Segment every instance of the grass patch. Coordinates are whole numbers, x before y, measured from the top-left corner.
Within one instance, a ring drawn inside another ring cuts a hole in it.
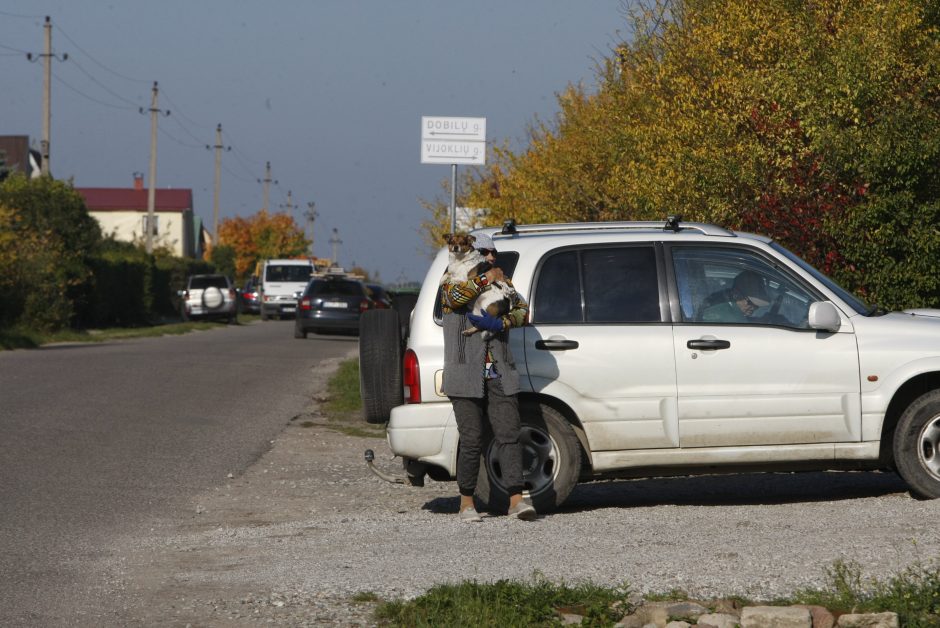
[[[438,626],[557,626],[561,624],[561,613],[571,613],[585,617],[582,626],[612,626],[635,609],[628,600],[629,588],[625,585],[609,588],[586,584],[572,586],[551,583],[537,573],[533,582],[525,583],[502,580],[491,584],[471,582],[437,586],[413,600],[382,602],[376,609],[374,617],[385,625],[411,627]],[[836,613],[874,613],[890,611],[898,614],[900,625],[906,628],[935,628],[940,625],[940,568],[916,565],[883,582],[863,578],[858,564],[836,561],[826,572],[826,583],[823,588],[801,590],[791,597],[770,601],[750,600],[735,596],[720,596],[720,600],[737,600],[741,606],[769,604],[779,606],[798,604],[820,605]],[[682,591],[672,590],[668,592],[645,594],[646,601],[684,601],[690,598]],[[709,601],[693,600],[708,606]]]
[[[363,592],[359,592],[352,596],[351,601],[355,603],[365,603],[378,602],[381,598],[373,592],[365,591]]]
[[[506,627],[557,626],[560,622],[561,613],[575,613],[585,618],[581,626],[612,626],[630,609],[627,600],[628,591],[625,587],[613,589],[587,584],[572,586],[551,583],[543,578],[537,578],[532,582],[525,583],[503,580],[491,584],[467,583],[436,586],[420,597],[410,601],[382,603],[376,610],[376,618],[398,626],[495,626]]]
[[[44,332],[23,328],[0,329],[0,350],[7,350],[39,347],[46,344],[68,342],[104,342],[113,340],[146,337],[155,337],[167,335],[179,335],[198,330],[204,330],[227,325],[224,321],[193,321],[137,327],[120,327],[99,329],[77,330],[67,329],[54,332]],[[248,315],[239,315],[239,323],[243,324],[258,319],[258,316]]]
[[[358,359],[351,359],[341,362],[336,372],[327,383],[327,400],[323,406],[323,411],[329,422],[331,428],[348,435],[356,437],[382,437],[385,433],[385,426],[366,423],[362,417],[362,403],[360,394],[359,371]]]
[[[908,628],[923,628],[940,626],[940,569],[926,567],[920,564],[912,566],[883,582],[872,579],[863,579],[861,567],[857,563],[838,561],[827,569],[827,587],[820,590],[804,590],[795,594],[793,603],[817,604],[836,611],[861,613],[870,612],[893,611],[899,615],[900,624]]]

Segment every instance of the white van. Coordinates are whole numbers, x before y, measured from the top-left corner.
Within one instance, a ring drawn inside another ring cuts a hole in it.
[[[310,259],[271,259],[263,262],[260,274],[260,288],[259,292],[260,312],[262,320],[266,320],[273,316],[280,318],[288,317],[293,318],[296,313],[298,298],[308,283],[314,271],[314,267]]]

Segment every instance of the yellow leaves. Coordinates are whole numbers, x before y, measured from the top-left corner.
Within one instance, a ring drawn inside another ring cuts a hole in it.
[[[283,213],[270,214],[264,210],[248,218],[238,217],[223,220],[219,226],[219,244],[233,247],[235,254],[236,274],[241,277],[250,274],[258,261],[270,258],[303,256],[307,254],[311,243],[306,239],[303,231],[289,214]]]

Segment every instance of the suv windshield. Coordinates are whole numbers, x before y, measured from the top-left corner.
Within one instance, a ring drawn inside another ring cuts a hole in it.
[[[304,282],[308,281],[312,272],[312,267],[307,265],[269,265],[266,269],[265,280],[275,282]]]

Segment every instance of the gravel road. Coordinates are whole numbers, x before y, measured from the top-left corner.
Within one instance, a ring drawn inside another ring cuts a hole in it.
[[[638,593],[678,588],[700,597],[738,594],[764,599],[824,583],[826,568],[839,559],[859,562],[865,576],[884,578],[916,563],[931,564],[940,553],[940,501],[916,501],[909,496],[895,474],[867,473],[764,474],[603,482],[579,486],[561,511],[529,523],[494,516],[474,525],[458,523],[454,484],[429,482],[423,489],[389,484],[370,474],[362,460],[363,449],[374,448],[379,467],[396,474],[400,468],[383,439],[348,436],[330,429],[313,399],[306,414],[292,419],[267,453],[241,475],[219,479],[218,487],[201,495],[184,514],[153,522],[151,530],[128,535],[96,569],[106,574],[101,587],[115,606],[86,612],[86,618],[103,625],[347,625],[368,624],[373,603],[351,601],[354,594],[368,591],[386,599],[415,596],[436,584],[465,580],[530,579],[537,574],[571,583],[586,580],[609,585],[627,583]],[[315,375],[323,383],[329,371],[320,369]]]

